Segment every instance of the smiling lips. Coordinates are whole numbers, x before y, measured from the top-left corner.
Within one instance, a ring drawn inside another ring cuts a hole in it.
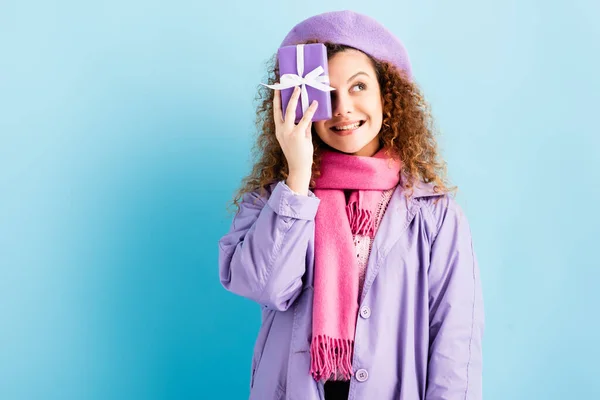
[[[330,128],[335,134],[342,136],[346,136],[351,134],[354,132],[364,124],[364,121],[360,120],[362,121],[350,122],[344,122],[336,125]]]

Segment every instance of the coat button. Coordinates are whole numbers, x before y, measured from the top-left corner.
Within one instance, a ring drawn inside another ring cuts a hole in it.
[[[365,382],[368,378],[368,374],[367,370],[363,369],[360,369],[356,371],[355,375],[356,379],[360,382]]]
[[[369,307],[367,306],[362,306],[360,310],[360,314],[364,319],[368,319],[370,317],[371,313],[371,311]]]

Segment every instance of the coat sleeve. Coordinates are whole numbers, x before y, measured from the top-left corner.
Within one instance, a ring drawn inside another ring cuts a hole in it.
[[[478,263],[473,248],[469,224],[460,206],[453,200],[446,196],[438,203],[434,213],[440,226],[432,243],[428,275],[429,281],[429,318],[430,334],[426,400],[480,400],[482,396],[482,342],[484,327],[483,301]]]
[[[307,258],[308,244],[314,236],[314,219],[320,200],[310,192],[308,196],[294,194],[282,180],[276,185],[268,199],[259,196],[257,192],[247,193],[243,196],[240,207],[232,222],[229,232],[219,240],[219,271],[221,284],[229,291],[257,302],[266,308],[283,311],[288,309],[301,292],[303,276],[306,270],[306,262],[312,262],[312,257]]]

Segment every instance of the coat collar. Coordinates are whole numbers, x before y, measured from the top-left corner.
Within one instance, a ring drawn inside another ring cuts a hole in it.
[[[412,190],[413,192],[411,197],[416,198],[428,197],[435,196],[441,196],[445,194],[444,192],[434,192],[434,183],[425,183],[419,179],[415,179],[413,183],[413,187],[408,190]],[[400,191],[404,192],[403,184],[408,181],[407,177],[403,172],[401,175],[400,183],[402,186]]]
[[[395,244],[406,231],[421,206],[417,198],[443,196],[445,192],[434,192],[434,184],[415,180],[413,184],[411,197],[407,198],[402,183],[407,182],[406,176],[402,174],[399,184],[392,194],[386,210],[383,216],[378,229],[375,235],[371,252],[367,266],[365,281],[360,298],[361,305],[374,280],[378,273],[380,268],[388,253]]]

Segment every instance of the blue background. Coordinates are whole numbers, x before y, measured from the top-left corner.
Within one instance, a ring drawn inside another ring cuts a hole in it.
[[[600,264],[598,257],[600,174],[598,127],[600,48],[599,3],[592,1],[551,2],[526,0],[441,2],[391,1],[368,6],[360,1],[245,2],[149,1],[11,1],[0,2],[0,399],[244,399],[248,394],[252,348],[259,324],[259,306],[225,291],[220,285],[217,270],[218,239],[227,232],[231,218],[225,208],[249,167],[255,115],[253,99],[259,82],[264,81],[264,66],[290,28],[302,19],[321,12],[349,8],[375,17],[402,39],[410,52],[416,80],[429,100],[442,135],[439,142],[453,183],[460,188],[458,199],[471,223],[483,281],[487,323],[484,344],[484,399],[491,400],[600,398],[598,379],[598,319]]]

